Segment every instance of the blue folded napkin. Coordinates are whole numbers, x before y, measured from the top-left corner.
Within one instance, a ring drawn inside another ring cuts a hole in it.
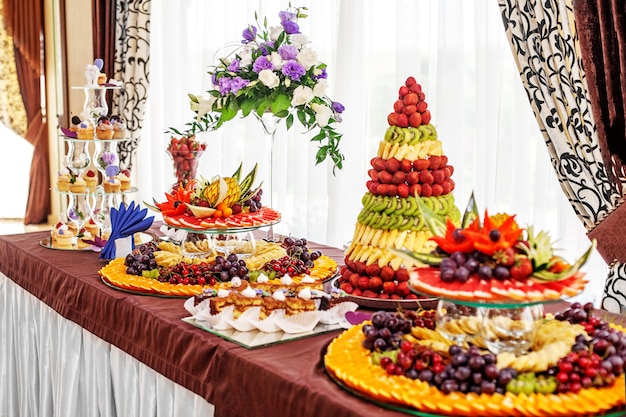
[[[136,233],[145,231],[151,227],[155,216],[146,217],[147,212],[147,208],[142,209],[138,204],[136,206],[133,200],[128,206],[121,202],[119,209],[112,208],[110,212],[111,228],[111,233],[109,238],[100,255],[101,259],[112,259],[116,258],[116,240],[130,237],[132,247],[134,250],[134,239],[131,237]]]

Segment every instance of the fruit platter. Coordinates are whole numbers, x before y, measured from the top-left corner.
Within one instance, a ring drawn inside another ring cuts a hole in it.
[[[215,176],[211,179],[202,178],[189,180],[186,184],[180,183],[175,190],[165,193],[165,201],[161,202],[154,200],[153,204],[146,204],[149,208],[162,214],[164,223],[170,226],[196,232],[218,233],[250,231],[265,226],[270,226],[280,222],[281,214],[274,209],[261,205],[262,189],[260,185],[252,189],[256,176],[257,165],[241,180],[242,163],[230,177]]]
[[[324,355],[324,365],[331,379],[351,393],[387,408],[413,415],[426,416],[623,416],[626,411],[625,398],[626,328],[606,322],[591,304],[572,303],[567,309],[554,315],[546,314],[537,317],[533,342],[526,353],[517,356],[506,352],[495,353],[486,348],[479,338],[467,343],[458,344],[442,336],[437,327],[434,310],[386,312],[376,312],[367,320],[345,331],[330,343]]]
[[[595,246],[595,240],[581,257],[571,264],[558,255],[549,235],[546,231],[537,231],[531,226],[525,228],[520,226],[513,215],[502,213],[491,215],[486,210],[482,220],[473,204],[468,204],[471,210],[466,211],[462,225],[458,226],[448,218],[445,222],[426,208],[423,209],[433,234],[431,238],[437,245],[430,253],[418,253],[407,250],[396,251],[403,256],[422,263],[426,267],[416,267],[410,270],[409,286],[415,293],[454,300],[459,302],[480,305],[484,303],[517,305],[543,303],[577,295],[583,290],[587,281],[580,269],[586,262]]]
[[[298,239],[291,237],[285,237],[279,242],[255,241],[254,250],[249,251],[246,255],[222,252],[203,234],[200,239],[186,241],[179,245],[169,241],[153,241],[138,247],[124,258],[115,258],[98,271],[104,283],[117,289],[137,294],[170,297],[192,297],[207,291],[214,291],[231,288],[233,277],[267,290],[280,286],[289,278],[294,287],[303,281],[313,289],[323,289],[323,283],[337,274],[337,263],[331,258],[318,250],[309,250],[307,239]]]

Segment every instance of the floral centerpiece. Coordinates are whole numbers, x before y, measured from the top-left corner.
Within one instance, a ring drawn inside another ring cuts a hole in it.
[[[190,94],[191,108],[197,115],[194,121],[189,123],[187,131],[183,133],[174,129],[169,129],[178,134],[193,134],[197,132],[217,129],[224,123],[232,119],[240,112],[245,118],[252,113],[260,117],[267,112],[279,118],[285,118],[287,130],[294,124],[294,114],[308,131],[319,130],[311,140],[320,143],[316,156],[316,163],[320,163],[330,156],[335,168],[341,169],[344,156],[338,148],[342,135],[335,130],[335,123],[340,122],[344,106],[328,97],[326,91],[328,87],[326,65],[318,60],[316,51],[310,47],[308,37],[300,32],[298,19],[306,18],[306,7],[291,7],[279,13],[280,25],[268,27],[266,17],[261,25],[255,12],[256,25],[250,25],[243,30],[241,43],[219,60],[218,64],[208,71],[212,75],[213,89],[208,91],[208,98]]]

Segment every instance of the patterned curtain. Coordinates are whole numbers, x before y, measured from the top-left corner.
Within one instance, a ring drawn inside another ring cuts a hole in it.
[[[132,170],[134,156],[140,140],[149,85],[150,21],[151,0],[116,0],[115,21],[115,43],[113,77],[123,82],[122,88],[113,92],[111,114],[119,114],[126,122],[132,140],[118,143],[118,151],[120,162],[120,169],[127,169]]]
[[[554,169],[562,189],[590,237],[595,237],[593,231],[619,204],[622,195],[621,190],[610,181],[600,148],[582,63],[571,0],[548,0],[540,2],[533,0],[498,0],[506,33],[533,111],[544,138]],[[607,261],[610,265],[602,306],[609,311],[620,312],[621,305],[626,305],[626,291],[616,291],[615,281],[626,283],[625,266],[619,262]],[[599,244],[599,252],[606,258]]]

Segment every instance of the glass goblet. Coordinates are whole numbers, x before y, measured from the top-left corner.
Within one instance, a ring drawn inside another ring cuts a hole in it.
[[[111,234],[111,221],[110,217],[111,209],[119,207],[119,196],[116,194],[106,193],[104,194],[99,194],[96,199],[91,216],[93,220],[100,228],[101,237],[105,239]]]
[[[482,324],[481,309],[479,308],[460,304],[447,300],[440,299],[437,305],[435,319],[436,325],[436,329],[442,336],[458,345],[461,345],[474,339],[480,333]]]
[[[524,354],[531,347],[534,340],[535,332],[535,322],[539,314],[538,309],[534,306],[521,306],[523,307],[503,308],[491,308],[485,309],[483,316],[483,329],[481,336],[485,345],[492,353],[497,354],[504,352],[508,352],[518,355]]]
[[[79,234],[84,224],[88,219],[92,212],[91,207],[90,196],[85,194],[70,194],[69,199],[67,211],[67,217],[76,227]]]

